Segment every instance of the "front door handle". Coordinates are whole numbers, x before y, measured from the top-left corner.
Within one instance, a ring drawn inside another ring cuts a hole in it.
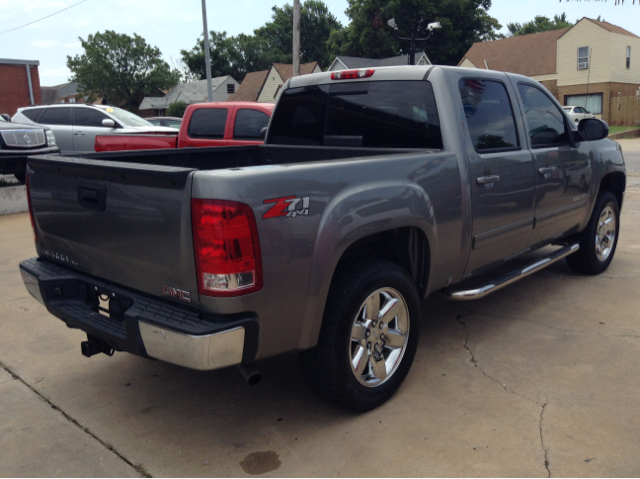
[[[543,175],[545,179],[546,179],[550,178],[551,174],[555,171],[556,168],[554,167],[542,167],[538,169],[539,173]]]
[[[497,175],[487,175],[489,176],[485,176],[479,177],[477,179],[477,184],[482,185],[491,185],[496,182],[500,180],[500,177]]]
[[[75,133],[74,134],[74,135],[79,136],[83,136],[86,134],[83,132],[77,132]]]

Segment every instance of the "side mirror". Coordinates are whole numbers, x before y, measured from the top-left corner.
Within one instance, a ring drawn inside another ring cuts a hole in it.
[[[103,120],[102,121],[102,125],[106,127],[113,128],[115,127],[115,123],[114,120],[110,119],[105,119]]]
[[[268,127],[263,127],[260,132],[260,139],[265,140],[267,131],[268,131]]]
[[[605,121],[597,119],[592,118],[581,120],[578,126],[578,131],[579,133],[585,141],[594,141],[606,138],[609,134],[609,129],[608,125]]]

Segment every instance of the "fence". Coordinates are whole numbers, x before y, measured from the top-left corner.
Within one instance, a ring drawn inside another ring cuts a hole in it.
[[[610,109],[609,122],[610,126],[627,126],[640,125],[640,96],[612,96],[610,102]]]

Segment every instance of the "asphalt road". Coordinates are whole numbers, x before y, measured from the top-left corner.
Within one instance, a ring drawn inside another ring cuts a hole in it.
[[[320,400],[306,387],[293,354],[262,361],[263,382],[249,388],[235,368],[209,372],[197,372],[120,353],[86,359],[79,353],[84,334],[67,328],[27,294],[17,269],[19,261],[35,255],[28,214],[0,216],[0,476],[246,476],[260,474],[272,476],[640,476],[640,417],[638,410],[640,383],[636,362],[640,354],[640,140],[622,141],[630,172],[617,253],[611,266],[603,275],[591,277],[576,275],[562,262],[479,301],[461,304],[429,299],[423,302],[422,337],[415,364],[401,390],[390,402],[367,414],[351,414]]]

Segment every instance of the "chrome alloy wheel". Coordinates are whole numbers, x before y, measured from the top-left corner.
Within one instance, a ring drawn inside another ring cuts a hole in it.
[[[615,213],[611,206],[606,206],[602,211],[599,218],[596,233],[595,245],[596,251],[596,255],[599,261],[604,262],[611,254],[615,242],[617,225]]]
[[[351,370],[359,383],[367,387],[379,386],[392,376],[400,364],[408,344],[409,332],[409,313],[407,305],[402,295],[393,288],[381,288],[372,293],[361,306],[352,326],[350,349]]]

